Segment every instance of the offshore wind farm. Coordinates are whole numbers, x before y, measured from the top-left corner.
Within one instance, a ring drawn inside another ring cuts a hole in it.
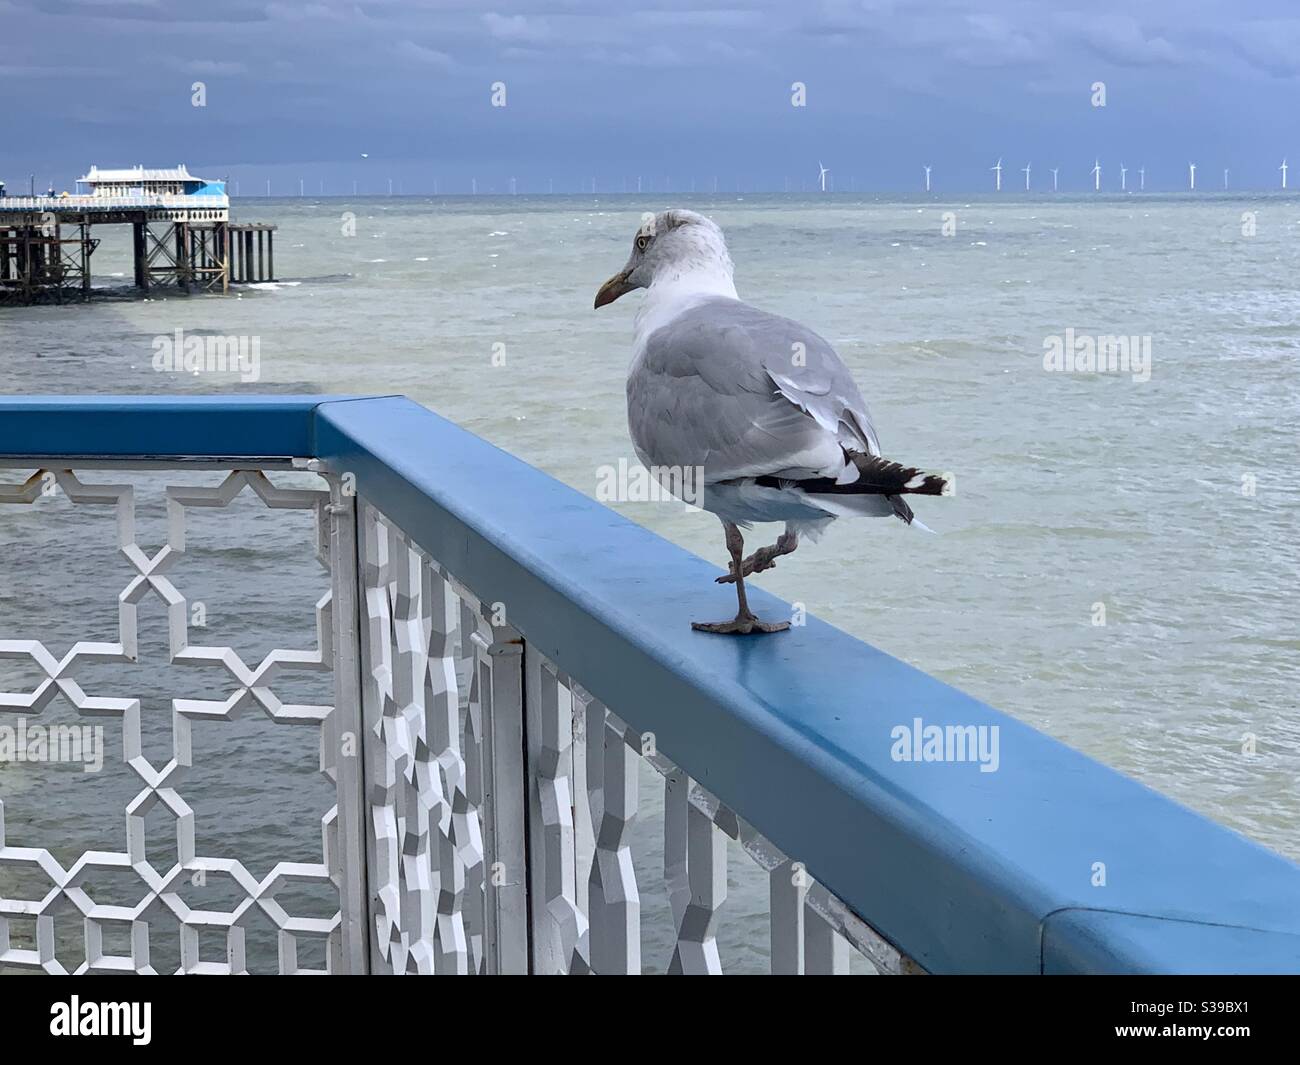
[[[827,194],[854,192],[886,194],[908,190],[898,179],[882,180],[839,168],[844,177],[837,189],[833,167],[819,161],[808,171],[779,177],[736,174],[680,177],[647,175],[576,179],[551,176],[541,179],[471,177],[466,186],[425,176],[408,183],[414,195],[571,195],[588,192],[602,195],[686,192],[694,195],[698,184],[717,192],[754,193],[802,193],[812,190]],[[1140,179],[1137,191],[1128,189],[1127,174],[1130,169],[1121,162],[1113,169],[1119,180],[1107,186],[1101,156],[1095,158],[1091,167],[1077,162],[1073,167],[1057,165],[1047,168],[1053,176],[1053,191],[1077,191],[1091,187],[1093,192],[1147,191],[1147,166],[1136,167]],[[970,179],[969,167],[954,168],[961,176],[957,180],[946,177],[944,169],[928,163],[917,164],[918,188],[927,192],[977,192],[988,187]],[[1157,172],[1152,191],[1196,190],[1192,176],[1197,164],[1190,163],[1182,178],[1175,166]],[[1244,191],[1287,190],[1287,158],[1282,158],[1275,177],[1266,172],[1252,173],[1250,179],[1238,186]],[[994,192],[1003,192],[1003,156],[988,168]],[[365,189],[352,182],[352,195],[392,195],[382,183]],[[1021,191],[1031,192],[1032,159],[1018,168],[1025,178]],[[284,197],[293,192],[280,189],[274,195]],[[1235,168],[1223,167],[1227,187],[1226,175]],[[1063,186],[1060,179],[1061,172],[1068,175]],[[326,194],[322,178],[320,193]]]
[[[459,180],[440,175],[425,165],[415,168],[402,159],[387,161],[405,176],[397,178],[381,171],[383,160],[375,160],[376,173],[338,180],[338,164],[322,164],[308,172],[292,175],[260,176],[261,167],[241,163],[215,162],[199,168],[221,175],[229,193],[234,199],[289,198],[392,197],[406,195],[537,195],[697,194],[697,189],[738,193],[844,193],[887,194],[915,189],[937,193],[978,192],[990,188],[995,192],[1031,192],[1032,159],[1022,165],[1008,164],[1024,175],[1024,182],[1003,190],[1003,155],[985,170],[990,177],[987,183],[972,179],[972,167],[958,165],[945,168],[929,163],[916,163],[916,185],[870,170],[860,175],[847,166],[825,165],[820,159],[806,171],[776,175],[762,173],[690,175],[648,174],[572,177],[549,174],[544,177],[495,176],[485,171]],[[1121,161],[1111,169],[1111,183],[1106,182],[1101,154],[1089,166],[1081,162],[1046,167],[1053,176],[1052,191],[1146,192],[1148,169],[1153,177],[1152,191],[1196,191],[1197,160],[1188,160],[1180,174],[1177,166],[1155,169],[1140,165],[1138,189],[1128,189],[1127,166]],[[0,199],[36,201],[61,198],[74,193],[82,179],[29,174],[25,183],[5,179],[5,158],[0,155]],[[1243,191],[1288,190],[1288,157],[1281,155],[1273,171],[1223,166],[1223,190],[1228,188],[1228,174],[1237,174],[1236,187]],[[835,171],[842,175],[837,187]]]

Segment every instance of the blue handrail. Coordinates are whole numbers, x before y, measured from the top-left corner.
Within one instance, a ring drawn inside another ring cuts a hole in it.
[[[776,638],[732,641],[690,631],[688,619],[726,610],[729,590],[711,585],[719,570],[403,397],[39,397],[0,399],[0,455],[17,457],[308,457],[355,476],[357,491],[484,600],[508,602],[511,625],[633,727],[656,734],[656,745],[923,966],[932,972],[1300,972],[1300,866],[815,618]],[[1000,767],[985,773],[973,762],[895,762],[893,730],[918,718],[937,726],[998,726]],[[750,598],[759,613],[779,615],[789,606],[756,588]],[[1098,862],[1105,864],[1105,886],[1093,886]]]

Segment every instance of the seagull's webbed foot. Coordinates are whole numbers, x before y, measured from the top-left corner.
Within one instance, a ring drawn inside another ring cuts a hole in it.
[[[765,622],[748,613],[739,615],[731,621],[707,623],[703,622],[692,622],[692,630],[727,635],[745,635],[780,632],[789,629],[791,624],[789,621],[777,622]]]
[[[732,621],[714,623],[692,622],[692,630],[727,635],[745,635],[783,631],[792,627],[790,622],[763,622],[749,610],[744,584],[745,563],[752,561],[743,557],[743,542],[738,526],[724,521],[728,551],[731,556],[731,579],[735,580],[738,600],[738,613]],[[764,568],[768,568],[775,556],[793,551],[796,544],[794,534],[787,532],[778,541],[776,546],[756,552],[754,558],[770,553]]]
[[[797,534],[788,530],[778,538],[777,543],[770,547],[761,548],[743,560],[740,565],[742,577],[768,570],[775,567],[777,558],[794,552],[798,545]],[[733,572],[715,578],[716,584],[735,583],[736,577],[733,567]]]

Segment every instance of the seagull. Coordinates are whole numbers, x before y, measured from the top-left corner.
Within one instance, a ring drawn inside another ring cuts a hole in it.
[[[671,209],[647,218],[637,230],[627,264],[599,288],[594,301],[597,309],[638,288],[648,290],[635,319],[633,355],[627,382],[628,423],[636,454],[655,476],[702,476],[700,506],[721,519],[732,566],[717,582],[735,584],[739,610],[732,621],[691,624],[697,631],[742,635],[788,630],[790,622],[762,622],[748,608],[744,577],[773,568],[777,558],[794,552],[802,535],[815,540],[836,517],[893,516],[922,528],[903,495],[944,495],[946,479],[885,459],[862,396],[849,371],[829,343],[802,324],[761,310],[739,299],[733,280],[733,265],[720,227],[707,217],[687,209]],[[741,529],[762,522],[786,523],[775,544],[745,556]]]

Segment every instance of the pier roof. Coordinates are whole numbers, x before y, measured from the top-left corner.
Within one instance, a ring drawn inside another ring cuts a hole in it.
[[[189,173],[186,165],[182,164],[176,168],[160,169],[147,169],[142,166],[122,169],[101,169],[93,164],[89,172],[77,181],[87,183],[173,181],[199,181],[204,180]]]

